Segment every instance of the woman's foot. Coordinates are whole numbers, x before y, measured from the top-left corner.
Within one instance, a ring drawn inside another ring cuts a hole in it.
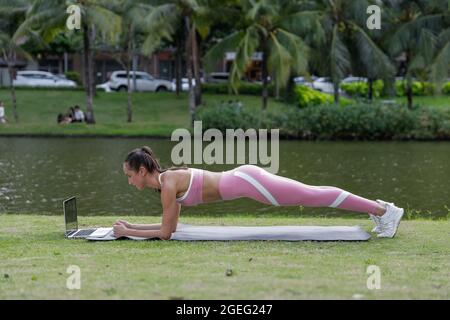
[[[376,216],[376,215],[371,214],[369,215],[371,220],[374,221],[375,225],[376,225],[371,231],[371,232],[380,233],[382,232],[381,224],[380,220],[380,216]]]
[[[397,231],[400,222],[404,213],[404,209],[397,207],[392,203],[385,202],[381,200],[375,200],[386,208],[386,212],[381,216],[375,218],[379,218],[379,225],[376,226],[381,228],[381,232],[376,236],[382,238],[393,238]]]

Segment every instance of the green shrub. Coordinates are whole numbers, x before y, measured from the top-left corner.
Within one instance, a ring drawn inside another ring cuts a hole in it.
[[[81,86],[82,84],[81,77],[79,73],[75,71],[67,71],[65,74],[66,78],[68,79],[76,82],[78,86]]]
[[[225,133],[225,129],[241,129],[246,130],[250,128],[280,129],[280,136],[289,138],[312,139],[348,139],[371,140],[400,139],[450,139],[450,110],[427,107],[417,107],[411,110],[402,105],[389,105],[378,103],[369,104],[365,103],[360,103],[343,106],[334,106],[333,104],[317,105],[312,108],[294,108],[287,106],[281,111],[268,111],[263,119],[259,119],[261,113],[252,112],[232,104],[228,105],[223,104],[212,107],[204,107],[199,114],[198,119],[203,121],[203,129],[216,128]]]
[[[349,95],[351,96],[366,97],[368,96],[368,87],[369,89],[368,83],[364,82],[356,82],[352,83],[343,83],[340,85],[341,89]],[[376,98],[380,97],[383,90],[384,84],[382,80],[377,80],[373,82],[372,90],[373,88],[373,97],[377,97]]]
[[[298,106],[301,108],[304,108],[308,106],[321,104],[332,103],[333,101],[333,96],[321,92],[302,85],[298,85],[300,86],[296,86],[295,91],[297,95]]]
[[[433,95],[435,91],[435,85],[431,83],[427,82],[412,81],[412,90],[413,96],[420,96]],[[406,80],[399,80],[395,82],[396,90],[396,95],[399,96],[405,96],[406,94]]]
[[[442,88],[442,93],[445,94],[450,94],[450,82],[448,82],[444,84]]]
[[[233,93],[231,86],[227,83],[213,84],[215,83],[203,83],[202,86],[202,93],[219,94],[228,94]],[[256,83],[241,82],[237,88],[239,94],[261,96],[262,94],[262,84]],[[274,85],[269,83],[268,88],[268,92],[269,96],[274,96]]]
[[[214,128],[218,129],[225,133],[225,129],[241,128],[245,130],[249,128],[256,128],[258,125],[258,116],[253,112],[243,107],[239,101],[234,101],[230,103],[222,102],[211,107],[203,106],[199,109],[196,115],[197,119],[202,121],[203,129]]]

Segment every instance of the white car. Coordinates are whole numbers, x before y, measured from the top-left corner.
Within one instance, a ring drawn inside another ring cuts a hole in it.
[[[49,72],[41,71],[18,71],[16,77],[13,81],[14,86],[42,87],[77,87],[76,82],[67,79],[63,76],[59,75],[55,75]]]
[[[230,74],[227,72],[212,72],[206,76],[206,80],[204,80],[208,83],[229,83],[230,79]]]
[[[182,78],[181,81],[181,90],[184,91],[188,91],[189,89],[189,87],[188,78]],[[173,79],[172,83],[173,83],[174,92],[176,89],[176,79]],[[195,83],[195,79],[192,79],[192,85],[195,86],[196,82]]]
[[[169,81],[160,79],[156,79],[149,74],[145,72],[135,71],[136,83],[136,91],[150,91],[154,92],[169,91],[173,91],[174,87],[173,83]],[[108,82],[108,87],[113,90],[118,91],[122,91],[126,92],[128,89],[128,84],[127,80],[126,71],[113,71]],[[134,72],[130,71],[130,84],[132,90],[133,88],[133,73]]]
[[[331,79],[332,78],[326,77],[319,77],[321,78],[317,78],[313,83],[313,89],[323,92],[323,93],[334,94],[334,85]],[[339,89],[339,93],[342,93],[342,91],[343,90]]]
[[[301,76],[303,77],[297,77],[293,78],[293,80],[296,85],[302,85],[306,86],[310,88],[313,88],[313,82],[318,78],[315,76],[311,76],[309,80],[308,78]]]
[[[107,82],[100,84],[96,85],[97,90],[98,89],[103,90],[106,92],[110,92],[112,91],[110,87],[109,86],[109,82]]]
[[[365,82],[363,83],[367,82],[367,78],[363,77],[358,77],[350,76],[345,78],[340,82],[343,83],[350,83],[361,82]]]

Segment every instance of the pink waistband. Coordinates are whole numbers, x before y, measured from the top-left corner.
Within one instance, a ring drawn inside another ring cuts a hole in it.
[[[176,198],[177,202],[185,206],[193,206],[199,204],[203,202],[202,196],[203,188],[203,170],[194,168],[189,168],[191,174],[190,181],[188,189],[182,197]]]

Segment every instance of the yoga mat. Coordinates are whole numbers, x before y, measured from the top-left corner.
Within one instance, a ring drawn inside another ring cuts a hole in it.
[[[170,240],[189,241],[221,241],[244,240],[270,240],[293,241],[367,241],[371,236],[359,226],[257,226],[253,227],[241,226],[199,226],[184,224],[178,224],[177,231],[173,233]],[[99,238],[88,237],[87,240],[116,240],[111,230],[106,236]],[[133,240],[149,240],[148,238],[134,237],[122,237],[119,239],[127,238]]]

